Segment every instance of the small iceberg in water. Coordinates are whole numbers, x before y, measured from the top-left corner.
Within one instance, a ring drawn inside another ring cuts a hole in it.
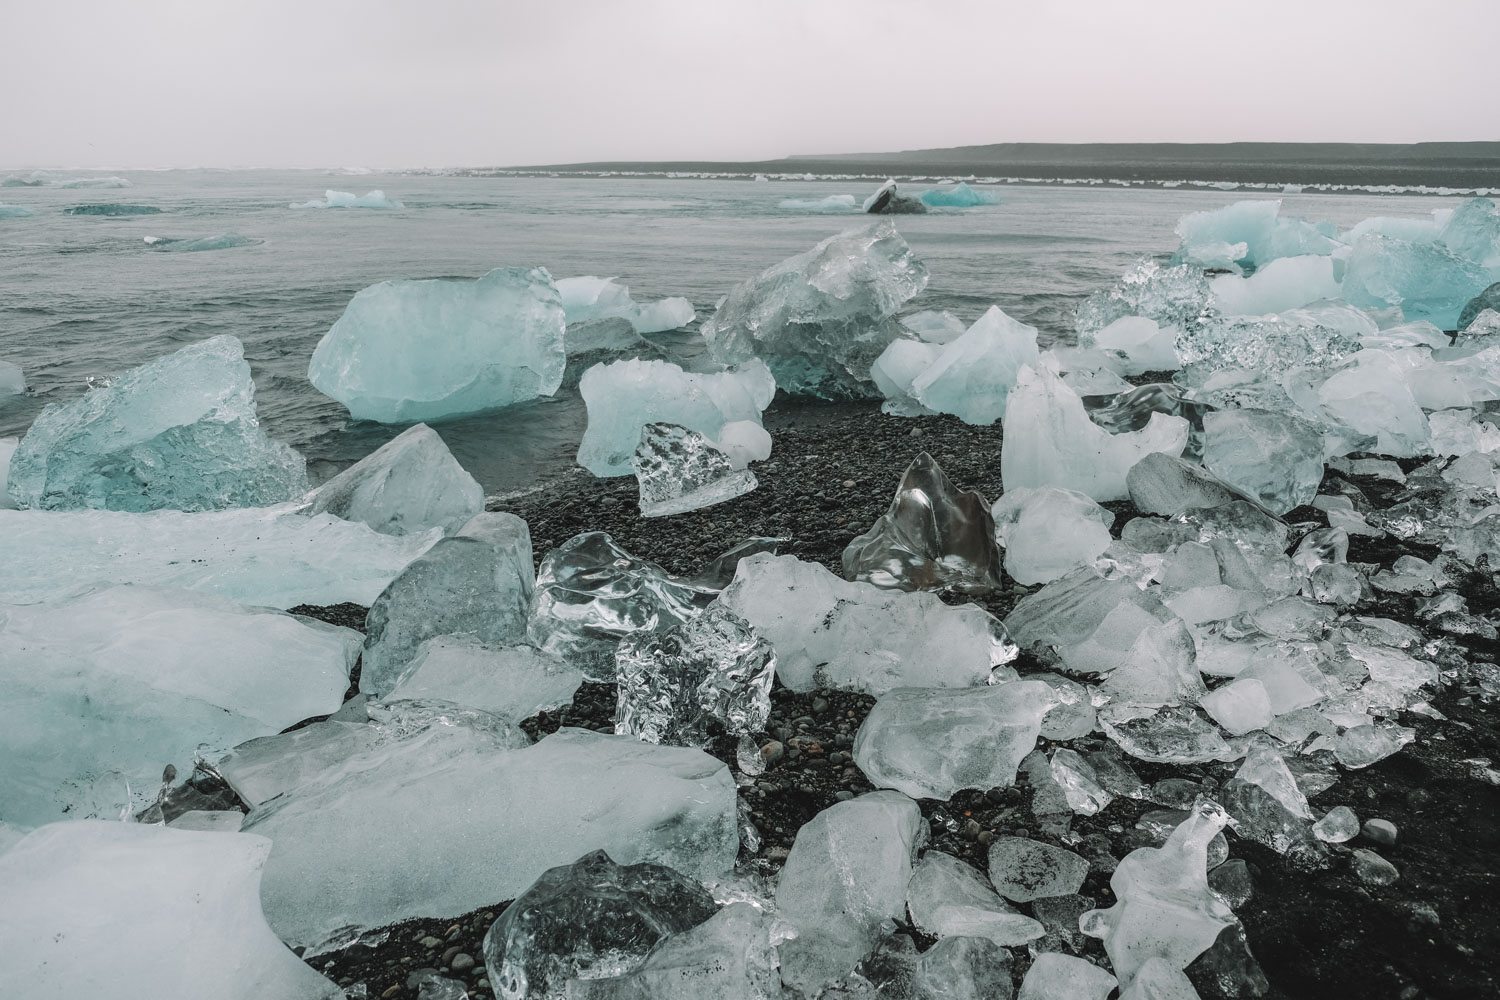
[[[55,178],[41,171],[34,171],[27,175],[10,175],[0,180],[0,187],[52,187],[69,189],[88,188],[124,188],[132,186],[128,179],[116,176],[96,177]]]
[[[260,245],[266,242],[261,239],[242,236],[234,233],[226,233],[218,235],[191,239],[153,236],[144,237],[144,244],[151,250],[163,252],[194,252],[218,250]]]
[[[18,218],[32,215],[31,210],[23,206],[0,204],[0,219]]]
[[[821,199],[809,198],[802,199],[794,198],[785,199],[779,202],[779,207],[784,209],[823,214],[839,214],[857,211],[858,205],[854,195],[842,194],[844,195],[831,195]]]
[[[135,204],[105,203],[107,204],[84,204],[67,207],[63,210],[65,214],[80,216],[119,217],[160,214],[162,210],[154,206]]]
[[[326,190],[324,199],[316,199],[302,203],[291,203],[290,208],[297,209],[349,208],[398,209],[404,208],[404,204],[399,200],[388,198],[382,190],[372,190],[361,196],[357,196],[350,192],[331,190]]]
[[[930,207],[954,207],[963,208],[997,204],[1000,199],[995,192],[981,188],[976,190],[962,181],[953,186],[929,189],[921,193],[919,197],[922,203]]]

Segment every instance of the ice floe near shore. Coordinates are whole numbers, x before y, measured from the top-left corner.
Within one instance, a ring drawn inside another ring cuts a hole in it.
[[[363,195],[328,189],[322,199],[314,199],[300,203],[292,203],[289,207],[296,209],[343,209],[356,208],[379,209],[401,209],[405,207],[401,201],[388,197],[383,190],[372,190]]]

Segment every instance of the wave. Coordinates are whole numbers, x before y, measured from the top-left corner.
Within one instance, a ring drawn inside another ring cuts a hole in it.
[[[22,206],[12,205],[0,204],[0,219],[4,219],[25,217],[32,214],[30,209]]]
[[[214,236],[190,239],[148,236],[143,239],[149,249],[160,252],[197,252],[219,250],[261,245],[266,241],[262,239],[247,237],[232,232]]]
[[[160,214],[162,210],[153,206],[134,204],[85,204],[72,206],[63,209],[65,214],[80,216],[118,217]]]
[[[821,199],[785,199],[778,204],[783,209],[823,214],[838,214],[856,211],[858,206],[854,195],[831,195]]]

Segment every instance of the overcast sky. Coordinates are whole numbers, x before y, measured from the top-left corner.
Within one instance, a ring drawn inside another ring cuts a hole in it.
[[[482,0],[0,0],[0,166],[342,166],[499,165],[609,159],[763,159],[794,153],[876,151],[1022,140],[1451,140],[1500,138],[1496,75],[1500,0],[1260,0],[1237,3],[1177,0]]]

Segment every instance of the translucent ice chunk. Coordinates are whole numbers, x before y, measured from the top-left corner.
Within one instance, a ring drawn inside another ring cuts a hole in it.
[[[1088,872],[1088,861],[1073,852],[1042,842],[1019,837],[1003,836],[995,839],[989,850],[989,874],[997,892],[1008,899],[1018,902],[1068,895],[1077,892]]]
[[[1138,316],[1122,316],[1091,335],[1089,342],[1082,345],[1099,349],[1112,359],[1113,366],[1123,375],[1137,375],[1150,371],[1175,371],[1180,365],[1175,348],[1176,332],[1171,328],[1163,328],[1150,318]]]
[[[1215,507],[1238,500],[1250,500],[1246,495],[1200,466],[1163,453],[1152,453],[1144,457],[1131,468],[1127,476],[1130,501],[1143,513],[1173,516],[1190,509]]]
[[[108,996],[122,1000],[158,1000],[165,997],[191,997],[208,1000],[339,1000],[344,991],[297,959],[274,935],[260,912],[259,883],[271,842],[257,836],[175,830],[153,825],[96,821],[73,821],[42,826],[0,857],[0,883],[7,903],[0,911],[0,985],[7,996],[17,998]]]
[[[913,925],[933,937],[968,936],[985,938],[1002,947],[1017,947],[1043,935],[1044,929],[1037,921],[1018,912],[997,895],[984,876],[967,864],[950,855],[937,851],[928,851],[917,865],[907,886],[907,906]]]
[[[1262,728],[1270,723],[1273,717],[1269,696],[1264,685],[1258,680],[1251,678],[1240,678],[1211,691],[1200,700],[1201,707],[1230,734],[1236,736]]]
[[[995,192],[985,188],[974,188],[961,181],[951,186],[929,189],[919,195],[923,203],[931,207],[972,207],[997,204],[1000,198]]]
[[[26,383],[23,370],[12,362],[0,361],[0,400],[24,393],[26,389]]]
[[[616,279],[591,276],[558,279],[556,283],[568,325],[608,318],[621,318],[630,322],[636,333],[652,333],[673,330],[688,325],[697,317],[690,302],[683,298],[671,298],[649,303],[638,303],[631,297],[628,287],[618,284]]]
[[[1232,262],[1258,269],[1280,258],[1309,254],[1331,254],[1338,245],[1329,235],[1317,226],[1299,219],[1280,216],[1281,200],[1240,201],[1214,210],[1193,213],[1182,217],[1175,230],[1180,239],[1179,258],[1208,266],[1216,264],[1214,248],[1227,244],[1243,244],[1244,252]]]
[[[960,337],[968,328],[958,317],[947,311],[925,310],[901,317],[900,324],[914,334],[924,343],[939,345],[946,344]]]
[[[11,459],[8,489],[17,506],[55,510],[83,508],[140,512],[166,508],[193,511],[274,504],[302,494],[307,488],[305,461],[288,446],[269,438],[258,422],[250,371],[238,339],[225,334],[184,348],[119,376],[110,387],[96,390],[70,402],[49,405],[38,416]]]
[[[1010,489],[992,507],[997,539],[1005,549],[1005,568],[1012,578],[1023,584],[1048,583],[1083,565],[1090,564],[1113,543],[1109,531],[1115,516],[1080,492],[1053,487]]]
[[[1290,414],[1251,409],[1213,412],[1205,416],[1204,466],[1214,475],[1252,497],[1273,513],[1283,514],[1312,500],[1324,475],[1323,438],[1314,425]]]
[[[389,699],[441,700],[487,712],[518,722],[538,713],[569,704],[583,679],[583,673],[558,658],[524,645],[489,646],[471,635],[435,637],[421,643],[401,679],[388,694]]]
[[[578,450],[578,463],[599,477],[631,474],[631,460],[641,440],[642,430],[650,423],[666,423],[684,427],[715,441],[726,424],[741,421],[761,422],[761,414],[772,400],[777,386],[765,364],[752,360],[732,371],[704,374],[686,373],[677,365],[664,361],[623,360],[594,366],[585,372],[579,386],[590,418]]]
[[[756,554],[741,560],[737,574],[720,598],[724,605],[747,620],[776,650],[778,678],[791,690],[803,691],[822,686],[879,694],[900,686],[966,687],[988,683],[997,669],[1015,657],[1016,649],[997,620],[974,604],[951,607],[929,593],[903,593],[839,579],[820,565],[788,556]]]
[[[966,592],[984,592],[1002,585],[994,523],[983,499],[977,492],[959,490],[925,451],[908,466],[886,513],[867,531],[846,546],[842,559],[846,579],[868,582],[880,587],[908,590],[935,590],[949,587]]]
[[[1500,266],[1500,211],[1490,198],[1477,197],[1466,200],[1454,210],[1442,228],[1438,239],[1452,252],[1467,260],[1473,261],[1493,270]]]
[[[385,534],[402,535],[422,532],[435,527],[451,535],[484,508],[484,494],[480,484],[461,467],[435,430],[418,423],[313,492],[310,510],[364,523]]]
[[[455,536],[440,541],[401,572],[371,606],[367,618],[360,690],[377,696],[391,691],[407,675],[422,643],[435,636],[465,634],[497,645],[524,643],[534,582],[530,534],[525,522],[509,513],[482,513],[469,520]]]
[[[1500,282],[1495,282],[1487,287],[1467,303],[1460,312],[1456,327],[1460,331],[1467,330],[1484,311],[1495,311],[1500,312]]]
[[[642,428],[641,439],[631,460],[639,486],[642,517],[661,517],[704,508],[741,496],[755,489],[758,481],[753,473],[745,469],[736,470],[730,457],[702,434],[670,423],[649,423]]]
[[[927,283],[927,271],[889,221],[839,234],[735,287],[701,330],[713,358],[724,363],[740,363],[759,356],[769,364],[778,385],[790,393],[859,398],[872,394],[869,373],[871,365],[889,343],[904,334],[894,317],[901,305],[921,291]]]
[[[1334,317],[1302,311],[1288,311],[1278,315],[1217,317],[1178,335],[1175,346],[1185,370],[1178,378],[1194,385],[1213,385],[1210,375],[1222,372],[1249,372],[1261,379],[1275,378],[1301,367],[1327,367],[1358,351],[1361,346],[1358,334],[1341,328]]]
[[[1161,763],[1200,763],[1212,760],[1228,760],[1237,757],[1217,729],[1187,706],[1162,708],[1148,714],[1134,708],[1101,711],[1099,719],[1103,731],[1122,751],[1140,760]]]
[[[954,414],[968,424],[991,425],[1004,415],[1006,398],[1022,366],[1038,366],[1037,330],[1008,316],[996,306],[992,307],[963,334],[944,346],[928,367],[912,380],[910,394],[921,404],[934,412]]]
[[[1491,283],[1491,277],[1483,267],[1436,243],[1424,243],[1370,233],[1357,240],[1347,260],[1343,282],[1343,297],[1353,306],[1378,309],[1399,307],[1406,320],[1429,320],[1445,330],[1455,329],[1464,305]]]
[[[0,437],[0,510],[15,509],[15,502],[10,498],[7,486],[10,461],[19,443],[19,439],[14,437]]]
[[[1317,390],[1323,414],[1332,423],[1343,429],[1353,444],[1342,450],[1361,450],[1401,458],[1430,453],[1430,433],[1427,419],[1403,377],[1403,367],[1392,355],[1383,351],[1367,350],[1358,353]]]
[[[359,291],[313,352],[308,377],[316,388],[343,404],[354,418],[391,423],[437,420],[496,409],[557,391],[565,369],[564,313],[556,286],[545,268],[499,268],[475,280],[439,279],[385,281]]]
[[[1016,1000],[1103,1000],[1116,988],[1117,980],[1103,969],[1080,958],[1049,951],[1037,956],[1025,976]]]
[[[655,944],[666,936],[690,930],[713,916],[719,907],[705,888],[668,867],[650,862],[619,866],[603,851],[594,851],[571,864],[549,869],[507,907],[486,933],[483,945],[486,970],[499,995],[520,998],[547,998],[565,995],[568,980],[613,979],[639,967]]]
[[[1166,960],[1159,958],[1151,958],[1142,964],[1129,988],[1121,994],[1120,1000],[1199,1000],[1199,995],[1192,982],[1186,974]]]
[[[1197,325],[1209,305],[1210,288],[1200,266],[1184,265],[1165,267],[1148,258],[1139,261],[1113,288],[1090,295],[1078,308],[1074,324],[1081,343],[1086,344],[1102,329],[1124,316],[1141,316],[1153,320],[1162,328],[1186,329]]]
[[[1357,815],[1347,806],[1340,805],[1331,809],[1313,825],[1313,832],[1320,840],[1330,843],[1342,843],[1352,839],[1360,833],[1360,825]]]
[[[1327,853],[1312,829],[1313,817],[1305,796],[1279,753],[1272,749],[1262,747],[1251,751],[1238,771],[1224,787],[1222,794],[1224,805],[1237,822],[1235,831],[1240,837],[1258,842],[1284,855],[1300,866],[1321,864]]]
[[[1341,297],[1340,284],[1335,278],[1333,257],[1306,255],[1278,259],[1257,270],[1255,274],[1248,278],[1224,274],[1211,281],[1212,304],[1222,313],[1232,315],[1266,315],[1304,306],[1320,300]]]

